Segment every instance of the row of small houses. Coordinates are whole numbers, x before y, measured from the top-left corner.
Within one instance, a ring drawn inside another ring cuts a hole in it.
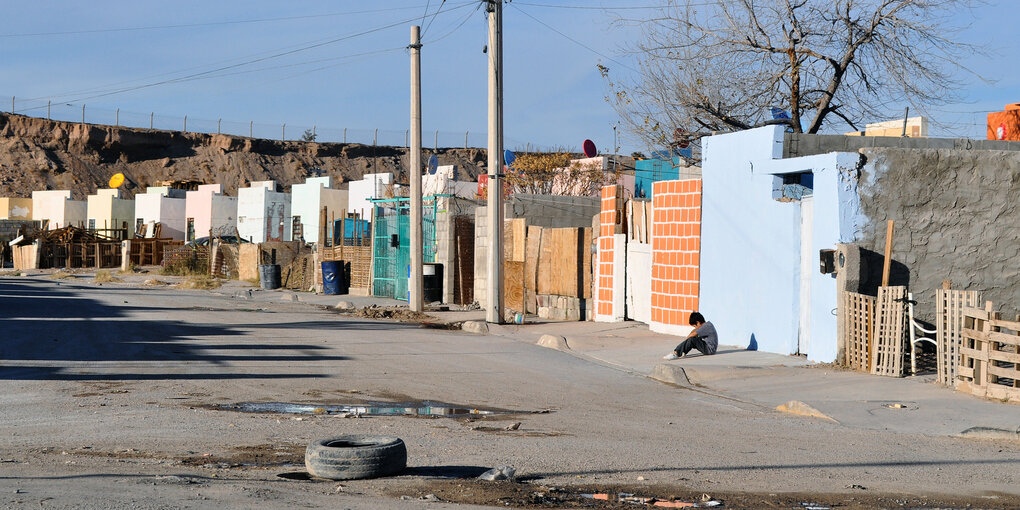
[[[631,178],[603,188],[599,197],[512,195],[506,203],[504,234],[504,285],[507,309],[553,319],[645,322],[653,331],[686,335],[690,313],[698,310],[716,325],[723,343],[783,354],[799,354],[818,362],[839,362],[872,372],[878,359],[903,359],[914,349],[912,329],[946,322],[944,311],[936,305],[936,290],[954,289],[968,293],[966,307],[985,310],[976,299],[986,299],[999,305],[984,316],[1007,314],[1020,298],[1020,142],[797,134],[773,126],[704,138],[701,169],[682,167],[675,161],[640,160]],[[312,274],[323,260],[341,260],[352,291],[406,299],[407,285],[407,203],[399,199],[374,199],[362,219],[336,218],[320,197],[299,199],[295,185],[293,213],[285,205],[280,224],[267,213],[255,221],[267,229],[237,220],[237,232],[258,242],[289,239],[299,222],[285,219],[300,215],[302,236],[315,245]],[[426,279],[431,276],[439,302],[485,305],[488,234],[483,203],[445,187],[425,200]],[[989,378],[1020,393],[1020,350],[1012,322],[994,322],[992,351],[1010,351],[1014,362],[994,361],[986,371],[967,368],[975,388]],[[961,322],[954,318],[946,333],[957,342],[938,352],[939,372],[953,373],[961,363],[990,362],[960,357]],[[847,303],[885,294],[914,297],[908,314],[904,296],[893,314],[879,321],[874,308],[848,310]],[[886,375],[904,375],[903,362],[880,367]],[[346,209],[353,209],[356,183],[351,183]],[[261,194],[268,205],[274,195],[267,185]],[[309,212],[297,212],[297,202],[310,202]],[[850,312],[875,316],[855,322]],[[198,191],[206,197],[222,197],[214,191]]]

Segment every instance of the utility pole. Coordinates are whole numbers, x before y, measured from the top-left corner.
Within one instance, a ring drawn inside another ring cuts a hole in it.
[[[487,262],[487,306],[486,321],[492,323],[502,323],[504,318],[503,271],[503,171],[502,157],[503,153],[502,84],[502,0],[487,0],[487,7],[489,26],[488,58],[489,63],[488,84],[488,154],[487,213],[489,240]]]
[[[410,91],[410,144],[409,163],[410,193],[410,270],[409,293],[409,310],[419,312],[423,310],[423,250],[422,227],[422,141],[421,132],[422,126],[421,113],[420,26],[411,26],[410,57],[411,84]]]

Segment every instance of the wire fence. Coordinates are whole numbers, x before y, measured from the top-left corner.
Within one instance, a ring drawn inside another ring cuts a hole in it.
[[[280,123],[201,118],[184,115],[172,115],[155,112],[141,112],[90,106],[83,104],[43,102],[36,100],[20,100],[10,95],[10,102],[0,108],[16,114],[59,121],[146,129],[213,134],[223,134],[246,137],[287,141],[307,140],[310,135],[316,142],[331,143],[353,143],[382,146],[408,147],[410,142],[410,129],[403,130],[353,127],[337,127]],[[487,148],[487,133],[467,130],[460,132],[422,129],[422,147],[445,148]],[[525,148],[537,151],[550,151],[557,149],[552,146],[545,146],[510,138],[504,138],[504,145],[509,148]]]

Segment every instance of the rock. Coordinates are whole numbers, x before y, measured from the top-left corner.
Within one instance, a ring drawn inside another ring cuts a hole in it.
[[[465,321],[462,325],[462,330],[473,333],[480,334],[488,334],[489,330],[487,323],[483,321]]]
[[[297,295],[295,294],[285,294],[282,299],[287,302],[298,302],[299,300]]]
[[[339,310],[352,310],[356,307],[354,304],[348,301],[339,301],[334,307],[334,309]]]
[[[537,345],[558,350],[565,351],[570,350],[565,338],[561,336],[548,334],[541,336],[537,344]]]
[[[510,431],[518,430],[521,426],[521,422],[516,422],[512,424],[506,427],[505,426],[505,430]]]
[[[508,466],[499,466],[499,467],[491,469],[479,476],[478,479],[483,480],[490,481],[511,480],[516,472],[515,468]]]

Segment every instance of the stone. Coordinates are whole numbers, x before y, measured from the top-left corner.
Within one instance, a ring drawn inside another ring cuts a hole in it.
[[[483,321],[465,321],[462,325],[462,330],[472,333],[481,334],[489,334],[489,329],[487,323]]]
[[[339,310],[351,310],[355,308],[354,304],[348,301],[339,301],[334,307],[334,309]]]
[[[509,480],[513,478],[516,470],[512,467],[508,466],[499,466],[501,467],[494,468],[487,471],[477,478],[481,480],[492,481]]]
[[[565,338],[557,335],[545,334],[539,338],[537,345],[563,351],[568,351],[570,349]]]

